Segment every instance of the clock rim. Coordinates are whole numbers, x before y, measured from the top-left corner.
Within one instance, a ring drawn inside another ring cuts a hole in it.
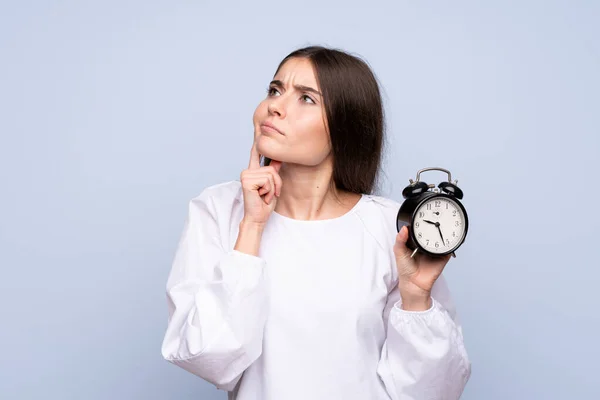
[[[468,219],[468,215],[464,206],[460,200],[450,195],[443,193],[434,193],[425,197],[416,203],[415,207],[411,215],[411,220],[409,232],[411,240],[419,249],[421,251],[429,255],[436,257],[443,257],[456,251],[464,242],[467,236],[469,223]],[[426,202],[438,197],[442,197],[454,201],[460,208],[465,218],[465,224],[463,237],[451,250],[441,253],[434,253],[424,248],[419,242],[414,234],[415,215],[422,205]]]

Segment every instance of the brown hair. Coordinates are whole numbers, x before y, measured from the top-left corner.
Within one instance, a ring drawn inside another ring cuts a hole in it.
[[[333,156],[333,183],[337,189],[357,193],[372,194],[379,180],[384,138],[384,113],[379,86],[375,76],[365,61],[344,51],[317,46],[310,46],[293,51],[282,60],[277,69],[276,74],[285,62],[292,58],[305,58],[310,60],[315,70],[316,78],[324,98],[324,103]],[[265,166],[269,163],[270,159],[265,159]]]

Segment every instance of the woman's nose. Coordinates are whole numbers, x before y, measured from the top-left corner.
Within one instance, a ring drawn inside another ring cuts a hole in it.
[[[268,111],[270,115],[276,115],[280,117],[284,117],[285,115],[285,107],[281,98],[282,97],[277,97],[279,98],[274,99],[269,103],[268,107]]]

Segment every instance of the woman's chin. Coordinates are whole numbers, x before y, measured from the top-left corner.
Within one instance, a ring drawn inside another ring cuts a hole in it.
[[[274,160],[279,160],[281,155],[281,154],[273,149],[272,146],[261,144],[260,140],[257,144],[257,149],[260,154],[265,157]]]

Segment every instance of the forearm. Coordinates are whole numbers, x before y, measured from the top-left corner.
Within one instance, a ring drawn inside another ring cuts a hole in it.
[[[235,244],[234,249],[240,252],[254,256],[258,256],[261,241],[264,228],[264,224],[249,222],[242,220],[239,225],[239,233]]]

